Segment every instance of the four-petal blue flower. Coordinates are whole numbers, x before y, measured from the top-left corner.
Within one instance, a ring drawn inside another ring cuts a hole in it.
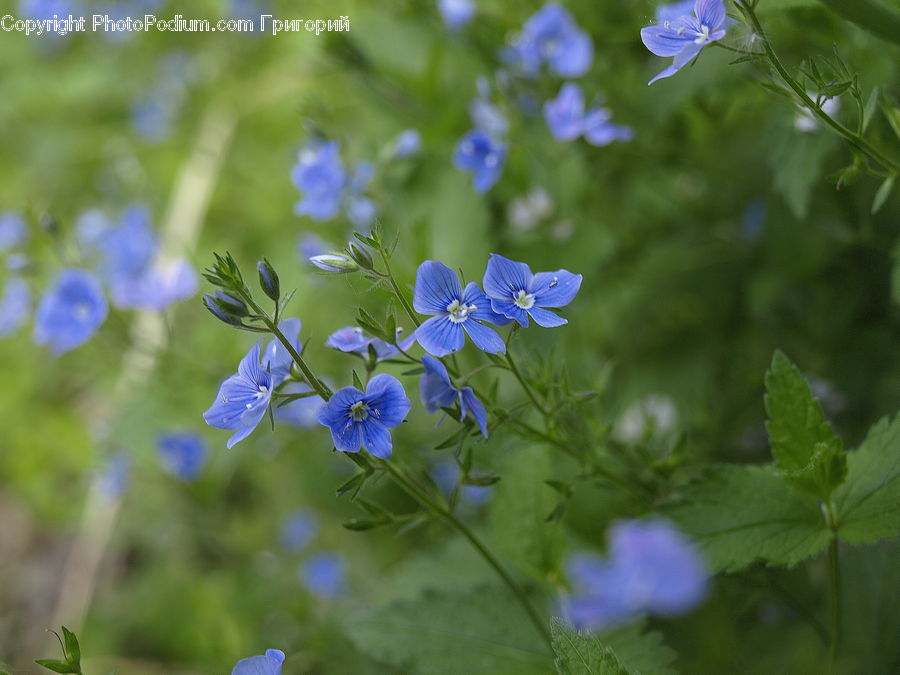
[[[512,47],[512,59],[527,76],[536,76],[539,72],[542,63],[547,63],[550,70],[561,77],[580,77],[588,71],[593,61],[593,44],[589,35],[578,27],[570,13],[560,5],[555,3],[548,3],[526,21],[522,31]]]

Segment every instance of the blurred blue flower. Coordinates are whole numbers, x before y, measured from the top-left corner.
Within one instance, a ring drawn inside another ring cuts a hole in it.
[[[278,338],[274,338],[268,343],[262,358],[263,368],[268,369],[272,377],[272,387],[277,388],[289,375],[294,362],[291,354]],[[302,327],[301,319],[295,318],[288,318],[279,322],[278,327],[298,354],[302,349],[302,344],[299,337]]]
[[[459,466],[455,460],[450,459],[439,462],[432,468],[431,475],[435,482],[443,493],[449,497],[456,488],[460,475]],[[490,486],[461,485],[459,491],[459,496],[462,501],[477,506],[486,503],[492,495],[494,487]]]
[[[231,672],[231,675],[281,675],[282,669],[282,665],[285,659],[285,654],[281,650],[275,649],[267,649],[265,654],[242,659],[238,661]]]
[[[589,70],[593,59],[593,44],[589,35],[578,27],[570,13],[560,5],[555,3],[548,3],[525,22],[522,32],[513,43],[510,53],[513,63],[519,67],[525,75],[532,77],[538,74],[542,64],[546,63],[551,71],[561,77],[580,77]]]
[[[509,122],[501,109],[487,98],[483,97],[475,98],[470,104],[468,110],[474,126],[484,132],[492,139],[500,139],[504,137],[508,131],[509,127]]]
[[[6,266],[8,270],[16,271],[20,271],[26,268],[29,263],[29,259],[27,255],[23,253],[11,253],[6,256]]]
[[[311,428],[317,426],[317,415],[324,402],[320,396],[316,395],[296,399],[275,408],[275,419],[298,428]],[[299,382],[289,382],[280,389],[280,393],[287,394],[299,394],[313,391],[309,385]]]
[[[318,528],[317,520],[313,514],[303,510],[298,510],[285,519],[282,526],[280,539],[283,547],[290,552],[296,552],[304,548],[310,543]]]
[[[673,75],[697,56],[705,45],[725,37],[728,24],[724,0],[695,0],[692,11],[672,19],[675,10],[685,9],[684,3],[679,3],[663,13],[665,19],[660,23],[641,28],[641,38],[644,44],[653,54],[663,57],[674,56],[673,63],[653,78],[648,84]]]
[[[173,432],[160,435],[157,440],[157,449],[163,466],[167,472],[185,481],[196,481],[200,476],[208,456],[208,447],[204,438],[198,434],[191,432]]]
[[[400,133],[393,143],[392,158],[399,159],[410,157],[418,153],[421,148],[422,141],[420,132],[415,129],[406,129]]]
[[[554,327],[566,324],[567,320],[546,309],[566,306],[573,300],[579,289],[582,281],[582,275],[571,273],[563,269],[552,272],[542,272],[534,275],[527,264],[513,261],[497,254],[491,254],[483,280],[485,290],[494,311],[527,327],[529,323],[529,316],[539,325],[545,327]]]
[[[258,342],[241,361],[237,373],[229,377],[223,382],[211,407],[203,413],[204,420],[212,427],[237,431],[228,440],[227,445],[229,449],[252,433],[265,414],[272,396],[272,375],[260,366],[260,348]]]
[[[664,24],[675,20],[683,16],[688,16],[692,14],[694,6],[695,0],[681,0],[683,1],[658,6],[655,15],[655,19],[658,24]]]
[[[304,260],[323,254],[332,248],[329,244],[316,234],[309,232],[304,232],[298,240],[297,247],[300,257]]]
[[[13,212],[4,212],[0,214],[0,253],[18,248],[27,242],[28,235],[28,231],[26,223],[20,214]]]
[[[34,340],[38,345],[49,345],[52,353],[57,356],[86,342],[97,330],[106,318],[108,310],[100,282],[86,270],[68,269],[62,271],[48,290],[43,295],[38,306],[35,319]]]
[[[420,395],[423,403],[429,413],[433,413],[440,409],[452,406],[455,401],[459,403],[462,421],[466,419],[467,414],[474,418],[483,436],[487,439],[487,413],[485,407],[475,395],[472,387],[466,387],[459,389],[453,386],[446,368],[443,363],[428,355],[424,355],[422,361],[425,371],[420,379]]]
[[[405,419],[411,404],[400,382],[392,375],[380,374],[369,380],[365,393],[351,386],[338,390],[325,405],[320,408],[317,417],[320,424],[330,429],[334,447],[339,451],[356,453],[362,447],[376,457],[387,460],[392,454],[392,441],[388,429],[398,426]]]
[[[377,214],[377,206],[374,201],[365,196],[365,191],[374,176],[374,166],[369,162],[363,161],[357,163],[348,183],[344,203],[344,208],[347,216],[355,228],[366,231],[370,228]]]
[[[472,173],[474,178],[474,188],[480,193],[484,193],[494,185],[500,177],[505,162],[507,150],[505,144],[498,142],[482,129],[473,129],[465,134],[458,143],[455,150],[453,160],[456,167],[464,171]]]
[[[472,0],[438,0],[437,6],[446,27],[452,32],[458,31],[465,27],[472,19],[476,12],[476,6]]]
[[[131,120],[132,128],[145,142],[156,143],[165,140],[170,134],[175,121],[187,98],[187,88],[194,76],[195,70],[192,57],[189,53],[182,51],[174,51],[166,54],[159,60],[157,77],[146,86],[132,105]],[[158,0],[142,0],[136,3],[132,0],[132,6],[119,7],[116,11],[106,11],[114,19],[117,12],[127,16],[140,16],[155,11],[155,7],[146,7],[142,8],[136,5],[159,5]],[[129,32],[113,32],[104,34],[112,39],[127,39]]]
[[[616,140],[625,141],[633,139],[633,131],[630,127],[614,124],[610,121],[611,115],[606,108],[594,108],[584,114],[584,98],[580,85],[571,82],[563,85],[557,97],[549,100],[544,105],[544,116],[553,136],[559,140],[568,141],[583,135],[593,145],[605,145]]]
[[[156,253],[159,243],[155,232],[152,227],[149,209],[142,204],[132,204],[125,209],[117,225],[92,235],[102,257],[100,270],[105,280],[113,286],[121,278],[136,278],[150,265]],[[95,221],[94,227],[100,228],[100,219]]]
[[[338,553],[324,552],[311,557],[300,566],[300,579],[306,589],[313,594],[326,598],[333,598],[340,594],[344,588],[346,572],[346,564],[344,560]]]
[[[295,185],[303,194],[303,198],[295,205],[294,212],[298,215],[308,215],[315,220],[323,221],[335,218],[340,209],[341,197],[347,178],[339,154],[339,144],[335,141],[329,142],[317,142],[309,145],[300,152],[298,163],[292,168],[291,177]]]
[[[178,259],[166,262],[153,262],[137,276],[123,276],[114,280],[111,285],[111,293],[114,305],[123,309],[142,309],[160,311],[173,304],[191,297],[198,291],[198,281],[196,273],[192,266],[185,259]]]
[[[474,282],[470,282],[463,291],[456,273],[442,263],[428,260],[418,267],[414,293],[413,306],[418,313],[434,316],[423,323],[415,332],[419,344],[430,354],[440,357],[457,351],[462,348],[467,333],[478,348],[488,353],[505,353],[506,346],[497,333],[482,322],[504,325],[510,321],[492,310],[490,301]]]
[[[392,344],[378,338],[366,337],[361,328],[350,326],[338,330],[331,334],[325,342],[325,346],[347,353],[354,353],[368,359],[370,344],[374,350],[378,361],[388,359],[399,354],[397,348]],[[414,333],[405,339],[401,340],[402,329],[397,328],[397,343],[403,351],[408,351],[416,341]]]
[[[606,560],[590,555],[575,555],[570,558],[568,572],[576,591],[566,602],[566,613],[576,627],[598,630],[610,625],[631,620],[646,612],[667,616],[685,613],[699,604],[707,594],[709,573],[706,563],[691,542],[666,520],[656,519],[644,521],[621,521],[612,527]]]
[[[18,331],[27,321],[29,315],[31,302],[30,291],[26,282],[18,277],[9,277],[6,282],[3,289],[3,293],[0,297],[0,337],[7,337]]]

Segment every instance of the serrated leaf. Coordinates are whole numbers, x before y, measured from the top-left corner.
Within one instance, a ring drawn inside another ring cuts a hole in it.
[[[506,589],[487,585],[461,592],[426,590],[414,599],[397,601],[365,612],[351,618],[349,625],[350,636],[361,649],[380,660],[417,675],[464,673],[468,675],[522,675],[548,672],[551,666],[550,656],[537,632]]]
[[[776,466],[788,482],[799,489],[826,500],[831,493],[846,478],[846,457],[841,440],[835,435],[801,373],[782,352],[776,351],[765,379],[766,388],[765,407],[770,419],[766,424],[770,439],[770,445]]]
[[[885,418],[871,428],[866,438],[856,451],[848,453],[848,473],[846,482],[836,490],[832,498],[838,534],[844,540],[852,544],[870,543],[880,539],[900,536],[900,414],[891,421]]]
[[[673,498],[661,505],[661,509],[679,525],[683,531],[694,539],[715,571],[737,571],[758,560],[774,565],[791,566],[824,550],[832,538],[817,499],[789,487],[771,466],[755,466],[718,465],[708,468],[699,479],[687,485]]]
[[[674,672],[671,666],[676,654],[662,643],[662,636],[657,632],[643,632],[643,621],[594,635],[580,632],[562,620],[554,618],[551,623],[551,628],[557,671],[561,675],[667,675]]]

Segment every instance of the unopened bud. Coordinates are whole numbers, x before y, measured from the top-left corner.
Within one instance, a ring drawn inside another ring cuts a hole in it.
[[[257,267],[259,278],[259,282],[262,289],[269,298],[277,302],[280,296],[280,284],[278,276],[271,264],[268,260],[264,259],[257,263]]]
[[[332,273],[350,273],[358,271],[359,267],[356,262],[343,255],[337,254],[323,254],[308,258],[315,266],[324,271]]]

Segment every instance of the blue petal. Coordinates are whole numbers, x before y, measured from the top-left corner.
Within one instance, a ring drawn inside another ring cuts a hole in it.
[[[348,414],[343,423],[330,427],[333,443],[335,448],[340,451],[354,453],[359,451],[362,439],[361,430],[361,424],[352,420]]]
[[[564,40],[560,42],[557,50],[549,60],[551,70],[555,71],[560,77],[573,78],[582,76],[589,70],[593,59],[593,42],[586,32],[579,30],[573,30],[566,35]]]
[[[222,384],[216,397],[210,408],[203,413],[203,418],[209,426],[222,429],[236,429],[241,426],[240,417],[246,409],[246,404],[255,399],[256,390],[249,387],[245,380],[237,375],[232,375]]]
[[[459,280],[455,272],[442,263],[428,260],[420,265],[417,271],[413,302],[413,305],[417,312],[431,315],[447,313],[447,306],[455,300],[461,299],[462,291]]]
[[[392,453],[392,440],[390,434],[385,426],[371,418],[369,418],[360,424],[362,436],[362,443],[366,450],[372,455],[381,459],[389,459]]]
[[[267,346],[262,361],[272,374],[275,387],[289,375],[294,359],[278,338],[274,338]],[[290,318],[279,322],[279,328],[296,351],[300,352],[302,347],[299,336],[302,326],[300,319]]]
[[[466,287],[463,293],[463,300],[466,305],[475,305],[477,308],[468,315],[472,318],[501,326],[509,324],[511,320],[503,314],[499,314],[492,308],[492,302],[474,282],[470,282]]]
[[[486,326],[473,319],[469,319],[462,323],[463,328],[478,348],[488,353],[506,353],[506,348],[505,343],[493,329]]]
[[[674,56],[680,52],[688,45],[693,43],[693,37],[685,32],[679,34],[676,30],[665,26],[653,25],[641,29],[641,39],[647,49],[656,55],[664,57]]]
[[[240,362],[238,368],[238,374],[250,383],[257,384],[264,384],[264,379],[268,378],[268,374],[263,371],[260,366],[260,350],[259,343],[256,343]]]
[[[364,336],[361,328],[352,326],[340,329],[331,334],[326,341],[324,345],[343,352],[358,352],[363,353],[367,347],[369,340]]]
[[[473,416],[484,438],[488,438],[487,427],[487,413],[485,407],[475,395],[472,387],[466,387],[461,390],[461,403],[462,417],[464,419],[467,412]]]
[[[695,0],[682,0],[679,2],[659,6],[656,11],[655,17],[658,24],[662,24],[673,21],[678,18],[691,15],[694,8]]]
[[[533,276],[529,267],[524,263],[513,261],[498,254],[491,254],[483,279],[483,286],[486,294],[491,298],[507,300],[515,298],[520,290],[529,290]]]
[[[563,268],[554,272],[542,272],[535,275],[530,292],[535,296],[535,304],[542,307],[562,307],[567,305],[573,300],[579,289],[583,278],[581,274],[573,274]]]
[[[382,424],[388,428],[396,427],[404,420],[411,406],[410,400],[406,397],[402,384],[396,378],[387,374],[379,374],[370,380],[366,388],[365,401],[371,410],[371,414]]]
[[[491,299],[491,304],[494,311],[506,317],[510,320],[515,320],[523,327],[529,326],[529,320],[527,312],[510,300],[503,300]]]
[[[364,393],[354,387],[344,387],[333,394],[327,403],[320,408],[316,417],[317,421],[322,425],[330,428],[341,427],[350,417],[350,407],[355,403],[361,400],[365,397]]]
[[[577,138],[582,132],[584,119],[584,100],[582,91],[579,85],[570,82],[564,84],[556,98],[546,101],[543,107],[544,118],[551,132],[556,139],[566,141]]]
[[[726,18],[726,9],[723,0],[696,0],[694,7],[694,13],[698,19],[701,25],[707,26],[711,31],[719,28]]]
[[[447,314],[430,318],[417,328],[415,334],[419,343],[428,353],[439,357],[448,355],[461,349],[464,343],[464,335],[460,324],[454,323]]]
[[[537,324],[543,327],[556,327],[567,324],[567,320],[550,311],[537,306],[533,306],[527,311]]]
[[[453,387],[444,363],[426,354],[421,360],[426,372],[420,377],[420,397],[428,412],[433,413],[443,407],[448,407],[452,405],[457,396],[457,390]]]
[[[227,449],[231,449],[236,444],[250,435],[255,429],[256,425],[251,426],[246,426],[242,427],[234,434],[229,438],[226,444]]]
[[[231,672],[231,675],[281,675],[282,670],[282,666],[285,656],[282,651],[274,649],[268,649],[265,654],[242,659],[238,661]]]

